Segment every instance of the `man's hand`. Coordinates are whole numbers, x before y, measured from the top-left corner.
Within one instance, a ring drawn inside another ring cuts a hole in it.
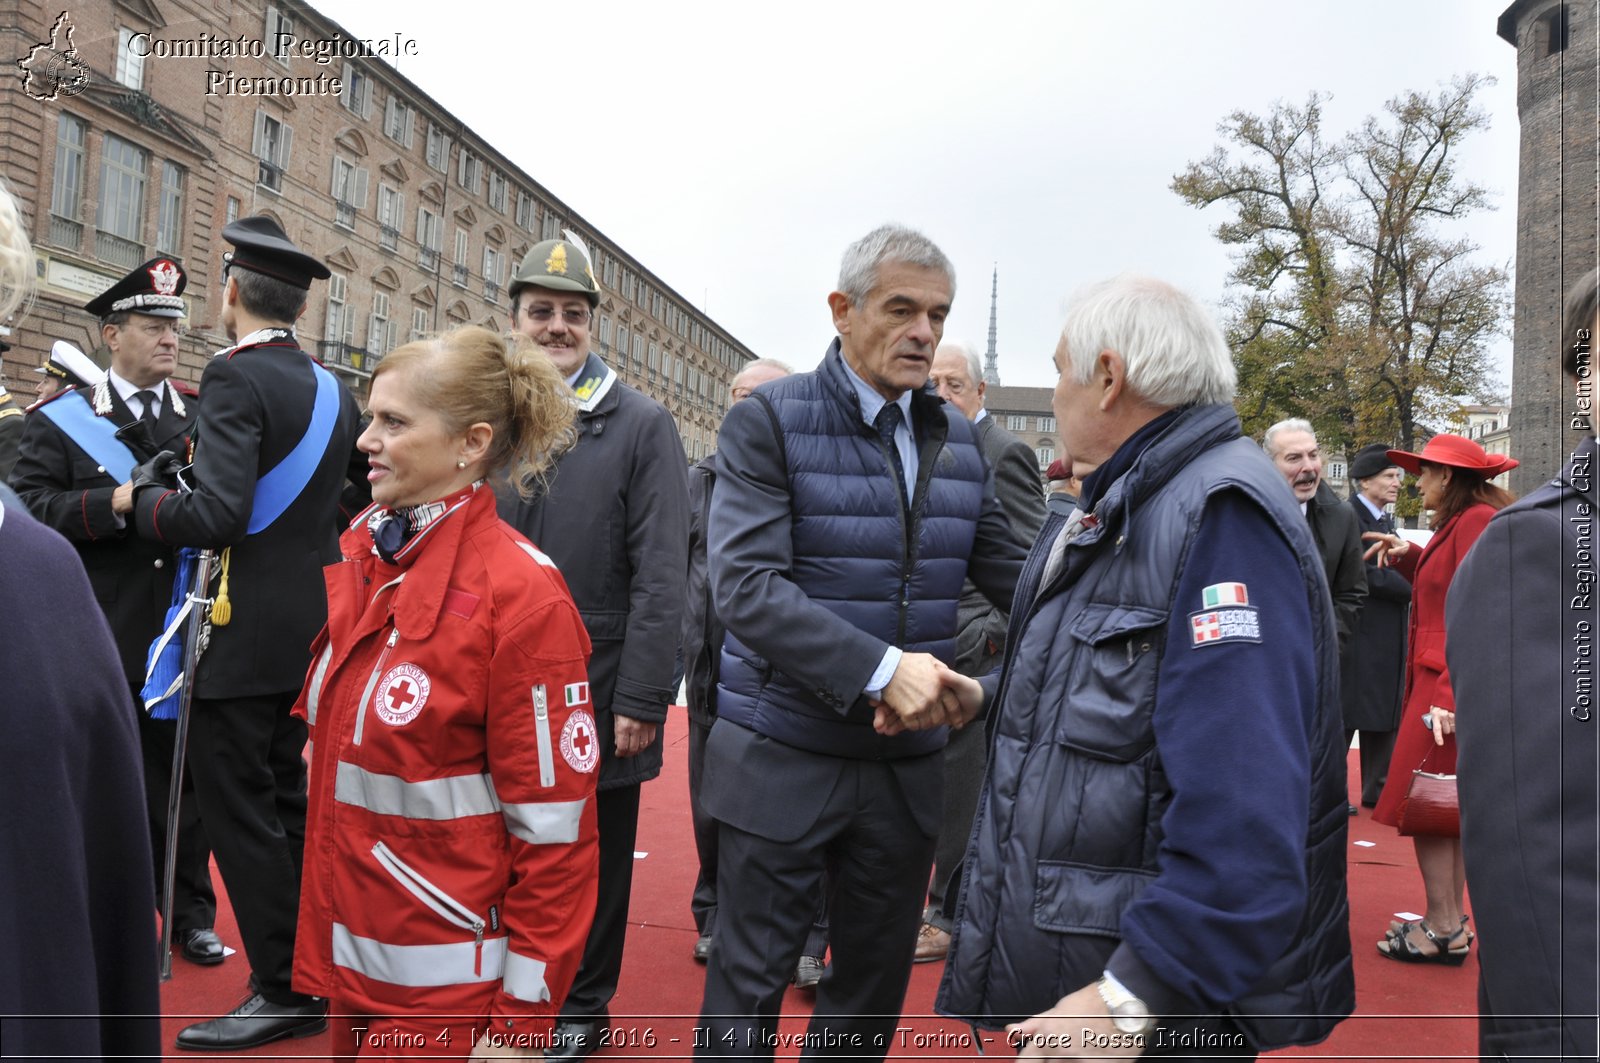
[[[935,657],[926,653],[904,653],[877,705],[873,726],[878,733],[889,736],[909,730],[922,730],[954,722],[960,718],[961,707],[956,694],[945,686],[941,679],[940,670],[948,671]]]
[[[125,515],[131,512],[133,508],[133,485],[131,481],[120,485],[114,490],[111,501],[113,514]]]
[[[657,723],[638,720],[615,713],[613,719],[615,742],[615,755],[619,757],[631,757],[645,750],[655,739],[658,727]]]
[[[1018,1048],[1020,1057],[1043,1059],[1077,1059],[1134,1058],[1142,1055],[1150,1034],[1134,1035],[1121,1032],[1114,1025],[1096,986],[1090,984],[1061,999],[1055,1007],[1023,1021],[1006,1027],[1007,1042]]]
[[[954,670],[937,661],[941,684],[956,697],[958,704],[958,717],[948,720],[951,727],[963,727],[974,719],[983,709],[984,693],[982,687],[977,680]]]
[[[133,467],[128,485],[130,496],[145,487],[157,486],[169,489],[177,488],[177,475],[183,469],[183,464],[171,450],[162,450],[149,460]]]

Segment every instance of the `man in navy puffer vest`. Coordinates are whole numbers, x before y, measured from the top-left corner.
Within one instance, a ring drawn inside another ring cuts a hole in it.
[[[1055,355],[1059,378],[1053,404],[1074,472],[1084,478],[1078,510],[1058,534],[1039,538],[1019,585],[1002,674],[982,684],[946,673],[968,712],[992,696],[990,772],[969,846],[952,945],[936,1005],[941,1012],[987,1026],[1007,1025],[1023,1055],[1063,1057],[1119,1055],[1253,1059],[1260,1050],[1321,1041],[1355,1005],[1345,885],[1346,797],[1336,624],[1321,557],[1284,477],[1242,432],[1232,407],[1235,372],[1223,336],[1200,305],[1158,280],[1124,277],[1093,287],[1071,309]]]
[[[1026,550],[1001,511],[968,421],[924,388],[953,294],[953,269],[938,247],[911,230],[886,225],[850,246],[829,303],[838,337],[815,371],[769,382],[729,410],[719,437],[719,473],[710,510],[708,552],[715,607],[726,628],[715,723],[706,743],[702,801],[719,826],[718,923],[710,952],[697,1056],[771,1058],[782,994],[802,948],[824,867],[831,872],[831,966],[819,985],[806,1043],[811,1051],[880,1060],[889,1046],[904,999],[941,810],[943,726],[961,709],[947,678],[963,581],[968,575],[999,606],[1008,608]]]

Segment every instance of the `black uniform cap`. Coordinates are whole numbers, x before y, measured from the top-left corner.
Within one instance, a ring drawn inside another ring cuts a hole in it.
[[[188,275],[173,258],[153,258],[131,271],[107,290],[86,304],[83,308],[100,319],[121,312],[135,312],[157,317],[176,318],[186,316],[186,302],[179,297],[186,287]]]
[[[301,289],[309,289],[312,279],[328,279],[332,273],[322,262],[300,250],[290,241],[282,228],[271,217],[257,215],[240,219],[226,226],[222,232],[223,238],[237,248],[227,258],[228,265],[235,268],[244,268],[276,279]]]

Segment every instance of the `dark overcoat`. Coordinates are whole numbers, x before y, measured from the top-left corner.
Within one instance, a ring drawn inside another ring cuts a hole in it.
[[[1356,519],[1325,482],[1318,485],[1317,493],[1307,505],[1307,518],[1320,553],[1334,607],[1341,658],[1347,654],[1351,636],[1367,595],[1366,575],[1362,559],[1362,542]]]
[[[1457,572],[1448,594],[1446,655],[1456,697],[1459,788],[1463,851],[1478,936],[1480,1047],[1483,1058],[1597,1058],[1596,1015],[1600,1010],[1595,957],[1600,951],[1600,858],[1596,841],[1600,826],[1600,726],[1595,699],[1595,639],[1600,630],[1594,556],[1597,510],[1595,437],[1583,440],[1559,477],[1503,510],[1491,520]]]
[[[1046,513],[1044,490],[1034,452],[1023,441],[999,425],[992,413],[974,424],[974,434],[983,459],[992,472],[996,497],[1018,540],[1031,546]],[[958,609],[955,669],[968,675],[981,675],[999,665],[1005,639],[1009,612],[994,605],[970,579],[964,585]]]
[[[661,770],[664,726],[647,749],[631,757],[614,757],[614,714],[664,725],[683,617],[688,556],[689,510],[685,455],[671,414],[659,403],[617,379],[597,400],[580,406],[575,446],[560,456],[545,485],[529,500],[520,499],[500,477],[496,481],[500,515],[556,562],[579,609],[593,646],[588,674],[602,752],[600,790],[636,785],[657,776]]]
[[[1398,725],[1405,671],[1408,616],[1412,590],[1410,582],[1394,568],[1378,566],[1376,558],[1366,563],[1368,594],[1358,618],[1344,662],[1342,691],[1345,729],[1367,732],[1393,731]],[[1349,501],[1361,532],[1394,532],[1392,517],[1379,521],[1354,493]]]
[[[0,1041],[7,1056],[86,1059],[161,1058],[153,871],[136,728],[109,628],[71,545],[19,509],[0,508],[0,614],[9,618],[0,646],[0,669],[7,677],[7,693],[0,701],[0,729],[5,736],[6,768],[0,775],[0,913]]]

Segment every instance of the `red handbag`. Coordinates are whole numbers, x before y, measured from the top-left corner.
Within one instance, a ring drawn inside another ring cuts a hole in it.
[[[1407,793],[1400,801],[1397,812],[1397,830],[1401,836],[1429,836],[1459,838],[1460,834],[1459,800],[1456,775],[1426,771],[1429,762],[1438,746],[1430,750],[1420,767],[1414,770]]]

